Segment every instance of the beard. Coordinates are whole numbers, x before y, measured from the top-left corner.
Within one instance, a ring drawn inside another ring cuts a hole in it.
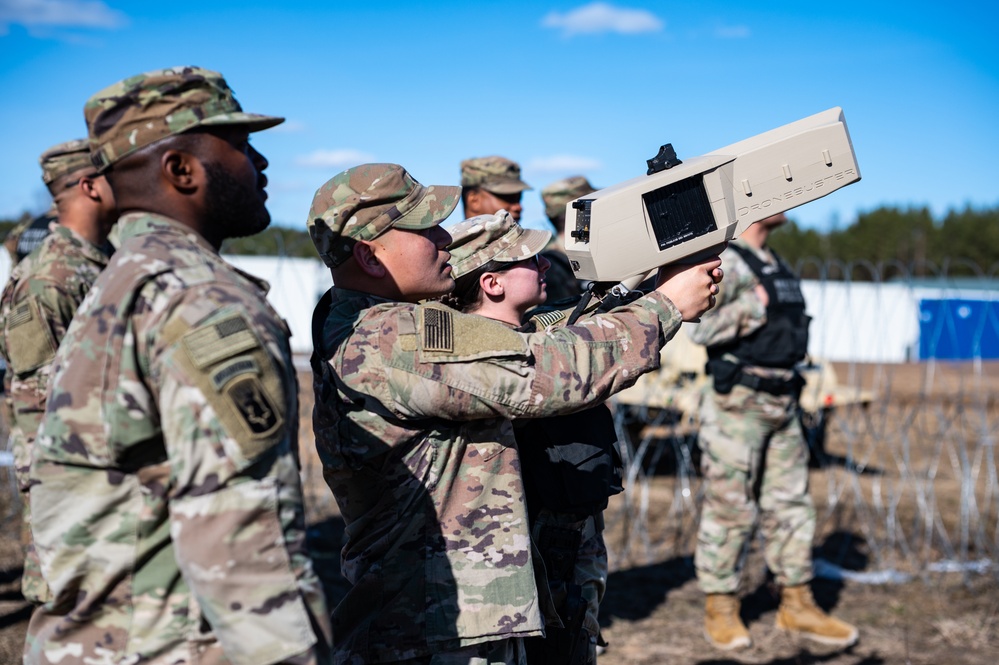
[[[214,231],[220,239],[235,238],[250,236],[265,230],[270,222],[270,215],[257,189],[238,180],[217,163],[208,162],[204,165],[208,176],[205,199],[207,211]]]

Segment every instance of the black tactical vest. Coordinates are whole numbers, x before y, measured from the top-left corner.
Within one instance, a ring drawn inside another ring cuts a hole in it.
[[[570,415],[520,420],[515,423],[515,434],[517,439],[528,511],[533,519],[542,507],[553,511],[590,515],[598,513],[607,507],[609,497],[623,491],[622,461],[616,447],[617,437],[613,416],[605,403]]]
[[[731,354],[747,365],[778,368],[792,368],[807,355],[808,329],[811,318],[805,314],[805,304],[798,279],[775,252],[776,265],[771,265],[760,260],[751,250],[733,244],[728,246],[743,258],[765,289],[769,297],[767,308],[767,323],[750,335],[725,344],[708,347],[709,359],[716,359],[725,354]]]

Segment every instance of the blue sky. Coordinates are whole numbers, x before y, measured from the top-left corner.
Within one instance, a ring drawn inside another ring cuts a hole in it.
[[[281,2],[129,2],[113,0],[0,0],[0,123],[5,153],[0,189],[0,218],[48,206],[36,157],[51,144],[86,135],[81,106],[92,93],[127,76],[167,66],[193,64],[223,72],[246,111],[286,116],[283,126],[254,135],[255,146],[269,158],[269,208],[276,223],[302,227],[315,189],[338,171],[364,161],[401,162],[424,184],[457,184],[461,159],[498,153],[519,161],[535,191],[525,193],[525,222],[544,218],[538,190],[555,179],[583,172],[599,188],[639,175],[660,144],[671,141],[681,159],[698,155],[837,105],[843,107],[860,166],[862,181],[790,212],[801,225],[822,230],[849,225],[859,213],[882,205],[929,206],[938,217],[951,208],[999,206],[999,51],[993,34],[999,9],[982,2],[764,2],[519,2]]]

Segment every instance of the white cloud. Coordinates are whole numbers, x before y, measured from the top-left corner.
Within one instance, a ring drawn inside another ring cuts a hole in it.
[[[603,165],[600,161],[592,158],[570,155],[554,155],[550,156],[534,158],[527,165],[527,170],[543,173],[575,173],[588,172],[600,169]]]
[[[720,26],[715,29],[715,37],[723,39],[741,39],[751,37],[751,32],[749,26],[739,25],[737,26]]]
[[[562,30],[564,36],[580,34],[593,34],[611,32],[623,34],[632,34],[661,31],[664,26],[663,21],[650,12],[642,9],[631,9],[618,7],[602,2],[593,2],[564,13],[552,11],[542,19],[542,26]]]
[[[295,158],[295,163],[299,166],[311,168],[345,168],[373,161],[374,157],[367,153],[353,149],[344,149],[324,150],[320,149],[306,155],[302,155]]]
[[[48,27],[63,27],[113,29],[127,24],[127,17],[121,12],[111,8],[102,0],[0,0],[0,34],[6,34],[8,24],[19,24],[29,28]]]

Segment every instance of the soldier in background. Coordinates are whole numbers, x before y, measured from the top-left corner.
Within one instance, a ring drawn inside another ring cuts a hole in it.
[[[17,224],[8,233],[4,240],[4,245],[11,257],[11,266],[16,265],[41,244],[51,231],[50,226],[58,221],[58,213],[54,204],[46,212]]]
[[[249,144],[249,133],[280,124],[281,118],[244,113],[220,74],[191,66],[136,75],[94,94],[84,106],[93,161],[107,178],[120,208],[120,247],[90,291],[57,354],[46,410],[34,449],[30,489],[35,545],[53,597],[31,617],[26,663],[93,662],[189,663],[327,663],[331,634],[320,584],[305,550],[304,513],[297,454],[297,384],[285,324],[265,300],[266,285],[226,264],[217,253],[223,239],[256,233],[267,227],[265,158]]]
[[[750,647],[751,638],[739,615],[739,564],[757,519],[765,544],[765,559],[782,591],[776,626],[828,645],[847,646],[857,641],[857,628],[825,614],[814,602],[808,585],[813,576],[811,554],[816,515],[808,490],[808,451],[797,415],[797,403],[803,381],[793,367],[807,355],[808,320],[798,278],[766,244],[771,231],[787,221],[783,213],[753,224],[721,254],[727,277],[713,309],[690,332],[691,341],[708,346],[707,371],[714,381],[702,397],[700,441],[705,492],[695,557],[698,581],[706,597],[705,634],[710,643],[722,651]]]
[[[516,221],[520,222],[523,210],[521,202],[523,192],[533,189],[521,179],[521,169],[518,163],[501,156],[484,157],[467,159],[461,162],[461,196],[465,218],[486,214],[493,214],[502,209],[508,211]]]
[[[547,217],[556,230],[556,234],[545,249],[543,255],[551,264],[547,279],[548,283],[548,295],[550,303],[566,300],[580,295],[582,290],[565,253],[565,208],[568,202],[597,191],[584,176],[573,176],[568,178],[551,183],[542,190],[541,194]]]
[[[109,260],[108,234],[117,217],[114,197],[106,180],[92,165],[87,140],[79,139],[54,146],[41,155],[42,178],[52,195],[58,221],[36,249],[15,266],[0,298],[0,355],[8,367],[4,377],[4,413],[11,433],[17,483],[23,499],[22,543],[26,553],[21,592],[30,603],[39,604],[49,599],[31,540],[28,496],[31,449],[44,409],[52,361],[71,321],[84,297]]]
[[[446,248],[452,237],[439,224],[458,206],[458,187],[422,186],[399,165],[367,163],[336,175],[316,192],[308,221],[311,236],[336,285],[321,299],[313,318],[314,428],[325,477],[341,510],[348,536],[340,557],[350,589],[333,613],[337,663],[523,664],[523,637],[540,636],[544,624],[531,547],[518,456],[510,419],[572,412],[604,400],[658,365],[659,349],[678,330],[682,318],[694,318],[707,307],[721,275],[717,261],[662,271],[659,290],[582,324],[526,335],[482,316],[462,314],[439,302],[420,302],[446,294],[455,286]]]

